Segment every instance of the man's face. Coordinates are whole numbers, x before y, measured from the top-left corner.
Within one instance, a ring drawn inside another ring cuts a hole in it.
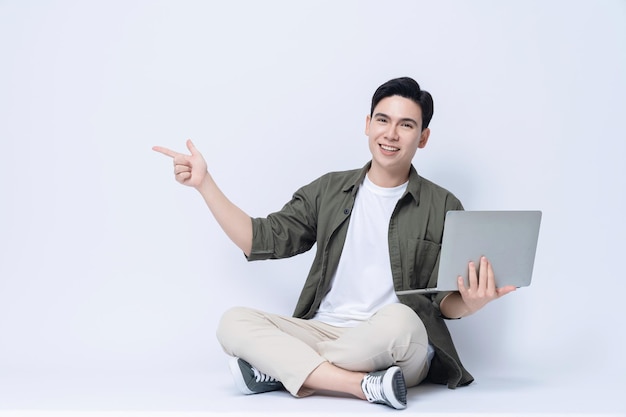
[[[430,131],[426,129],[422,130],[422,112],[420,106],[411,100],[400,96],[390,96],[380,101],[375,108],[372,116],[367,115],[365,132],[369,139],[369,146],[372,157],[372,170],[394,176],[408,176],[409,169],[413,158],[418,148],[422,148],[426,145]]]

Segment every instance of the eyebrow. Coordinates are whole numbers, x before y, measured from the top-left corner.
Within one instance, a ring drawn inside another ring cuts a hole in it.
[[[419,126],[418,122],[415,120],[411,118],[403,118],[399,120],[400,124],[402,122],[410,122],[416,125],[417,126]],[[381,112],[374,114],[374,118],[381,117],[388,118],[386,119],[391,119],[391,117],[383,113],[379,113]]]

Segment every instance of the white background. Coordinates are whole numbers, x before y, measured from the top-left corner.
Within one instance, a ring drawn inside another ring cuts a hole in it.
[[[449,324],[465,365],[477,377],[607,382],[607,390],[624,391],[624,251],[626,71],[626,3],[622,1],[285,1],[0,1],[0,373],[3,377],[129,374],[208,373],[224,369],[226,360],[214,336],[219,314],[232,305],[247,305],[290,315],[312,258],[312,252],[290,260],[249,263],[221,231],[197,193],[173,181],[171,160],[150,150],[156,144],[183,151],[186,138],[192,138],[224,192],[253,217],[279,209],[296,189],[327,171],[360,168],[369,158],[364,127],[372,93],[379,84],[398,76],[411,76],[434,95],[435,109],[428,146],[417,154],[414,163],[421,174],[454,192],[468,209],[542,209],[543,219],[532,285],[500,300],[472,317]],[[0,396],[0,408],[12,406]]]

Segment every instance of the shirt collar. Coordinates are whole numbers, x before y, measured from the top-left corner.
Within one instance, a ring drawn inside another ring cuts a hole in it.
[[[406,192],[401,198],[405,198],[407,194],[411,196],[415,202],[416,205],[419,205],[419,198],[421,182],[420,177],[413,165],[410,166],[409,181]],[[371,160],[360,170],[356,171],[352,181],[345,186],[343,190],[345,192],[351,192],[353,196],[355,196],[359,185],[363,182],[364,178],[371,166]]]

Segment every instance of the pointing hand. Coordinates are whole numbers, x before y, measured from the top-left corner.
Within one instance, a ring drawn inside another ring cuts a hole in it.
[[[185,155],[163,147],[155,146],[152,149],[157,152],[161,153],[173,159],[175,179],[182,184],[196,188],[200,186],[205,177],[208,175],[206,162],[201,154],[193,144],[191,140],[187,140],[186,145],[191,155]]]

